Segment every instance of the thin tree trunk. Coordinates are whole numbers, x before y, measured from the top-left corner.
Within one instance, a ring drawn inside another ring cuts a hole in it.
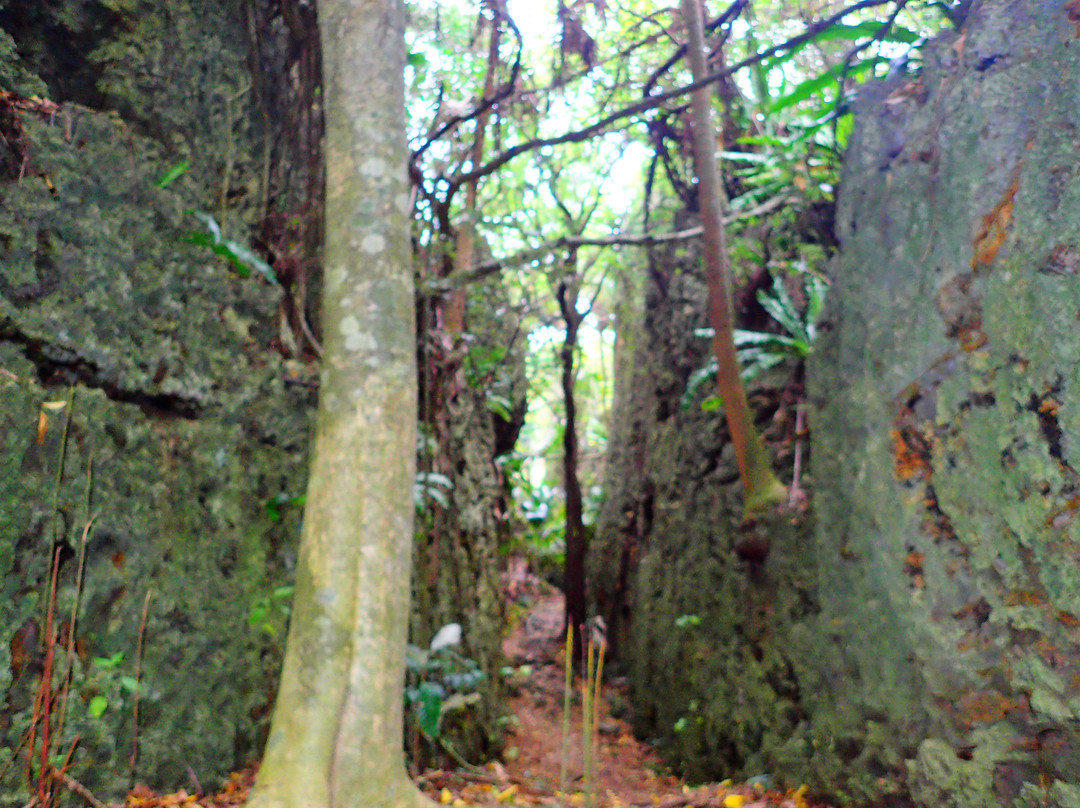
[[[744,513],[748,518],[786,499],[786,490],[773,474],[769,455],[753,423],[741,377],[734,343],[731,298],[730,264],[722,218],[723,195],[715,153],[717,133],[713,120],[710,88],[706,86],[694,91],[692,98],[695,173],[698,178],[698,200],[703,222],[705,275],[709,293],[709,319],[714,332],[713,345],[718,367],[718,384],[744,490]],[[682,11],[688,34],[688,56],[694,81],[702,80],[708,73],[705,57],[701,0],[682,0]]]
[[[577,289],[570,288],[565,281],[558,286],[557,297],[566,328],[566,334],[560,355],[562,370],[561,378],[565,412],[563,443],[564,452],[563,459],[565,503],[566,510],[564,583],[565,607],[564,629],[573,626],[574,659],[581,659],[583,627],[586,615],[585,559],[587,551],[587,539],[583,522],[583,504],[579,476],[579,455],[576,431],[576,403],[574,394],[575,378],[574,355],[577,345],[577,336],[582,316],[577,310]],[[571,257],[571,267],[575,259]]]
[[[453,264],[455,277],[463,274],[474,266],[476,249],[476,212],[479,177],[466,184],[466,201],[464,217],[458,222]],[[450,337],[455,339],[460,336],[465,327],[466,296],[467,286],[461,286],[449,292],[444,302],[443,326]],[[484,92],[480,103],[491,97],[495,89],[495,76],[498,66],[498,53],[501,36],[502,19],[497,9],[493,9]],[[486,142],[487,126],[492,114],[489,108],[478,115],[473,145],[470,154],[471,165],[476,166],[482,164]]]

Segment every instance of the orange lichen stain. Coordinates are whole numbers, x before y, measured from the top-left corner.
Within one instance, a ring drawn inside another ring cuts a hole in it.
[[[929,481],[932,475],[932,471],[929,460],[930,456],[930,445],[925,436],[910,428],[890,430],[890,437],[893,443],[893,450],[896,478],[901,481],[922,480]]]
[[[957,336],[964,351],[969,353],[977,350],[987,343],[988,338],[984,331],[979,328],[975,327],[962,330]]]
[[[922,572],[923,564],[926,555],[915,550],[910,550],[905,557],[905,571],[910,574],[914,574]]]
[[[974,253],[971,263],[972,269],[992,264],[1008,235],[1008,228],[1012,218],[1014,206],[1014,198],[1019,188],[1019,176],[1014,176],[1001,201],[983,218],[973,243]]]
[[[1010,749],[1015,751],[1036,752],[1043,750],[1043,745],[1039,738],[1035,736],[1028,736],[1019,739],[1011,743]]]
[[[16,681],[22,676],[38,653],[38,638],[37,625],[29,618],[20,628],[16,630],[11,639],[9,645],[11,672]]]
[[[1064,625],[1071,628],[1080,628],[1080,618],[1064,610],[1059,610],[1056,614],[1057,620]]]
[[[967,617],[976,615],[978,609],[983,608],[981,607],[982,599],[979,600],[971,601],[965,604],[955,611],[953,613],[953,618],[959,620]]]
[[[960,701],[960,715],[962,720],[969,725],[984,723],[993,723],[1001,720],[1013,710],[1022,709],[1024,705],[1022,702],[1010,699],[995,690],[967,694]]]
[[[1051,396],[1047,396],[1040,401],[1038,407],[1038,412],[1045,414],[1050,414],[1056,416],[1060,407],[1060,402],[1055,399]]]
[[[1006,595],[1005,602],[1007,606],[1039,606],[1045,604],[1046,600],[1042,594],[1037,592],[1025,590],[1014,590]]]

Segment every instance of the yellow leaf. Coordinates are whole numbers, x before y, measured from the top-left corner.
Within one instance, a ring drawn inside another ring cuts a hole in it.
[[[453,796],[449,789],[444,787],[440,793],[440,802],[444,804],[448,804],[453,800]]]
[[[807,784],[802,784],[799,788],[790,793],[790,797],[798,808],[807,808],[808,803],[805,798],[808,788]]]
[[[723,802],[724,808],[743,808],[746,801],[746,796],[739,794],[730,794],[725,796]]]
[[[461,808],[469,804],[466,801],[460,798],[456,798],[452,803],[453,808]]]
[[[509,800],[518,792],[518,785],[514,784],[500,792],[496,796],[496,801],[501,803]]]

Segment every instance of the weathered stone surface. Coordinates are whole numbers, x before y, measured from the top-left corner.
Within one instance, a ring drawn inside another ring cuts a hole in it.
[[[613,433],[615,463],[594,559],[604,610],[625,601],[629,627],[618,634],[635,698],[638,728],[664,742],[671,758],[692,773],[713,776],[773,773],[796,785],[801,779],[842,802],[931,806],[1076,805],[1080,774],[1080,535],[1077,520],[1077,416],[1080,199],[1074,175],[1080,162],[1080,64],[1075,17],[1063,3],[976,3],[963,33],[945,36],[927,49],[923,76],[868,86],[859,101],[856,134],[847,155],[838,219],[842,248],[811,369],[814,533],[780,530],[757,577],[739,568],[731,551],[735,492],[716,478],[726,469],[721,425],[672,406],[687,374],[703,360],[687,343],[702,306],[682,261],[659,261],[676,271],[663,296],[650,287],[646,320]],[[681,613],[703,618],[693,629],[674,627]]]
[[[838,220],[843,247],[829,312],[830,329],[813,364],[818,530],[815,552],[828,576],[818,586],[823,621],[840,641],[828,658],[825,698],[851,724],[877,722],[887,730],[883,738],[862,741],[906,758],[912,797],[922,805],[1008,805],[1032,787],[1074,789],[1080,776],[1080,636],[1080,533],[1076,522],[1078,417],[1077,261],[1080,61],[1076,27],[1062,3],[998,2],[977,5],[963,35],[943,38],[931,48],[921,85],[894,83],[869,88],[861,100],[856,137],[848,153]]]
[[[22,3],[0,2],[0,89],[61,104],[57,114],[22,112],[0,143],[0,568],[8,575],[0,589],[0,687],[7,695],[0,722],[9,756],[26,725],[41,658],[41,594],[52,543],[48,527],[64,412],[51,413],[41,446],[36,442],[41,402],[65,399],[72,384],[77,390],[61,495],[64,543],[76,550],[84,523],[85,463],[94,458],[93,515],[79,631],[82,641],[68,728],[83,737],[73,772],[103,796],[115,795],[128,784],[133,699],[122,678],[134,675],[144,592],[152,590],[142,663],[137,778],[165,788],[192,787],[190,770],[208,788],[227,770],[257,757],[280,666],[300,509],[287,501],[303,493],[315,381],[300,362],[279,358],[297,352],[295,311],[304,303],[312,328],[318,330],[321,163],[320,53],[312,2],[226,2],[211,0]],[[468,385],[447,424],[453,433],[454,504],[462,518],[429,563],[438,567],[438,586],[420,579],[412,626],[420,642],[450,619],[466,626],[465,649],[488,673],[481,727],[461,749],[470,754],[494,747],[501,618],[497,551],[505,528],[493,516],[503,486],[492,456],[509,448],[523,407],[520,351],[481,383]],[[296,304],[257,277],[242,280],[208,250],[183,242],[189,231],[203,229],[187,209],[212,213],[228,238],[270,247]],[[75,557],[65,548],[60,598],[66,615],[74,589]],[[506,311],[478,336],[485,347],[506,345]],[[516,412],[509,423],[496,420],[486,400],[493,395]],[[155,182],[180,164],[187,169],[163,190]],[[103,716],[90,716],[90,699],[108,697]],[[488,310],[500,291],[482,290],[479,308]],[[268,500],[284,495],[276,522]],[[95,667],[93,657],[120,661]]]
[[[795,670],[801,665],[787,641],[790,625],[811,610],[812,560],[801,551],[809,532],[806,522],[777,521],[751,535],[740,533],[741,489],[722,411],[704,412],[699,404],[713,389],[701,389],[689,407],[682,404],[690,375],[708,362],[710,343],[693,332],[706,323],[706,291],[699,272],[697,248],[689,247],[655,253],[643,292],[646,315],[640,328],[620,326],[619,379],[611,431],[605,496],[590,557],[589,575],[598,593],[597,611],[604,615],[620,666],[630,679],[636,731],[653,740],[671,763],[692,778],[760,775],[768,771],[803,719]],[[769,545],[757,561],[740,560],[735,543],[761,540],[767,533]],[[767,403],[751,390],[751,404]]]
[[[183,239],[200,225],[185,210],[212,210],[230,238],[247,241],[255,203],[261,136],[245,103],[246,49],[238,4],[189,2],[139,6],[122,13],[103,4],[0,6],[0,21],[18,34],[19,51],[0,43],[0,74],[8,90],[50,97],[58,112],[23,110],[6,119],[0,158],[0,522],[0,727],[6,764],[27,726],[44,655],[43,622],[50,557],[61,548],[58,622],[67,624],[75,595],[80,537],[90,519],[77,630],[77,652],[64,736],[81,738],[71,772],[104,797],[117,796],[133,778],[164,787],[214,786],[229,769],[257,758],[277,676],[287,600],[270,594],[290,577],[300,512],[283,505],[276,521],[266,506],[272,496],[303,494],[313,391],[291,383],[274,349],[282,293],[261,279],[237,277],[223,260]],[[138,762],[130,764],[136,731],[131,680],[138,670]],[[164,189],[155,186],[165,172],[185,159],[189,170]],[[22,763],[6,769],[5,801],[21,783]],[[74,388],[74,404],[56,412],[42,403],[66,400]],[[64,446],[63,476],[56,482]]]
[[[70,105],[54,121],[23,118],[31,162],[25,178],[4,180],[0,225],[5,251],[0,287],[0,464],[1,608],[6,635],[0,649],[5,745],[10,756],[26,726],[43,649],[41,623],[51,553],[61,548],[60,616],[66,623],[74,596],[81,535],[89,519],[74,682],[66,719],[69,737],[81,736],[74,771],[90,785],[112,795],[127,784],[134,731],[134,695],[122,679],[140,673],[137,778],[174,786],[189,780],[188,768],[207,784],[255,755],[277,668],[260,628],[249,623],[255,603],[286,578],[292,559],[299,516],[292,512],[276,523],[265,508],[270,497],[303,491],[311,391],[285,383],[281,360],[268,348],[280,292],[267,283],[235,276],[221,259],[182,240],[193,221],[184,217],[182,196],[153,184],[168,166],[157,145],[136,136],[119,137],[120,124],[111,117]],[[38,640],[20,645],[12,639],[29,621]],[[43,409],[43,402],[66,400],[74,388],[74,404],[59,411]],[[109,705],[98,718],[89,711],[93,696],[105,696]],[[140,661],[139,631],[147,596],[148,604]],[[74,133],[64,121],[78,120]]]
[[[481,698],[446,718],[446,739],[456,752],[471,761],[479,761],[502,749],[504,704],[502,639],[507,626],[501,574],[505,564],[505,547],[510,542],[506,482],[500,467],[501,457],[513,448],[526,412],[525,339],[501,281],[495,278],[471,290],[467,307],[468,335],[455,353],[462,358],[437,369],[436,359],[429,357],[423,377],[430,416],[423,425],[429,444],[421,451],[421,465],[448,479],[450,485],[441,489],[444,505],[425,491],[417,523],[417,538],[414,547],[413,609],[410,629],[413,640],[424,647],[442,626],[459,622],[464,632],[459,652],[476,663],[486,678],[475,687]],[[441,760],[444,750],[421,748],[413,750],[419,759]]]

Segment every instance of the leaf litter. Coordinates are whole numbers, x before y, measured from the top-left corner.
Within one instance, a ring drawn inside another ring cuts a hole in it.
[[[808,798],[807,786],[784,790],[770,788],[762,781],[736,783],[729,780],[691,787],[668,771],[654,750],[634,737],[628,722],[612,714],[612,704],[626,703],[625,685],[617,681],[604,683],[598,705],[594,786],[585,791],[580,698],[575,698],[572,707],[566,793],[560,790],[563,755],[563,717],[564,649],[560,638],[563,604],[562,596],[535,583],[531,607],[504,643],[505,657],[520,674],[508,706],[513,718],[503,759],[480,768],[428,770],[415,778],[418,786],[437,803],[453,808],[472,806],[560,806],[576,808],[829,808]],[[128,794],[122,808],[238,808],[244,804],[255,781],[257,765],[232,774],[216,794],[191,794],[183,790],[161,795],[140,784]],[[119,808],[98,803],[94,808]]]

